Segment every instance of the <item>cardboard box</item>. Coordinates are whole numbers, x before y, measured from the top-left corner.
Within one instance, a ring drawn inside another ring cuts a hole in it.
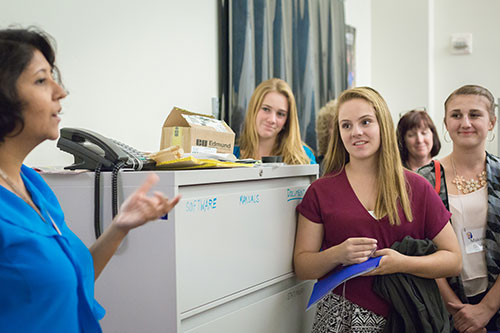
[[[223,121],[215,119],[213,116],[191,112],[175,107],[174,107],[163,124],[160,149],[175,145],[182,147],[186,153],[195,152],[204,152],[233,153],[235,134],[229,126]]]

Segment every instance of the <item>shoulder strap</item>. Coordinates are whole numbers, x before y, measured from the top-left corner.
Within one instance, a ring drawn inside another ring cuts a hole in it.
[[[440,163],[438,160],[434,160],[435,173],[435,177],[436,181],[435,182],[435,190],[438,195],[440,193],[441,177],[441,170]]]

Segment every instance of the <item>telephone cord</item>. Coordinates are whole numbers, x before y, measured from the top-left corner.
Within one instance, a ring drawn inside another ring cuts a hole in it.
[[[101,184],[100,179],[102,164],[98,164],[96,167],[95,171],[94,188],[94,226],[95,236],[97,240],[100,236],[102,232],[101,216],[100,205],[100,194]]]
[[[126,164],[121,161],[115,165],[114,166],[112,172],[112,218],[113,218],[117,215],[118,211],[118,181],[118,176],[120,169],[124,167],[125,165]]]

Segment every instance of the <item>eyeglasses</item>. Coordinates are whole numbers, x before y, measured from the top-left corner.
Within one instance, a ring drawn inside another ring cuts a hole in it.
[[[427,113],[426,107],[419,107],[411,110],[405,111],[399,113],[399,118],[401,118],[405,115],[411,112],[425,112]]]

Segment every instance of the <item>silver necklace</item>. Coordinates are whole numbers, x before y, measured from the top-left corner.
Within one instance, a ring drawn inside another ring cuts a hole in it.
[[[10,179],[4,171],[0,168],[0,177],[4,179],[4,180],[13,190],[16,195],[17,195],[31,207],[33,208],[46,224],[46,220],[39,209],[34,203],[31,199],[27,198],[17,187]],[[51,221],[52,225],[59,235],[62,235],[58,227],[55,223],[50,214],[48,211],[46,211]]]

